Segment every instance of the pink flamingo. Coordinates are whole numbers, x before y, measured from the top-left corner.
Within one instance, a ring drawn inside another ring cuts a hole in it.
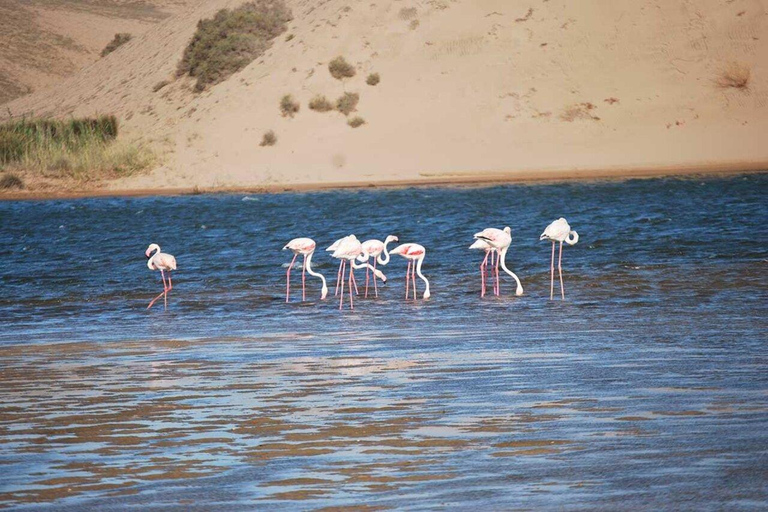
[[[339,288],[341,281],[342,273],[344,272],[346,260],[342,259],[339,265],[339,269],[337,274],[337,278],[334,296],[338,296],[339,292]],[[325,250],[332,253],[338,249],[339,245],[347,239],[351,237],[357,238],[353,235],[349,235],[335,241],[335,242]],[[355,294],[358,294],[356,283],[354,283],[355,287]]]
[[[408,260],[408,266],[406,274],[406,300],[408,299],[409,289],[409,280],[413,280],[413,292],[414,300],[417,300],[416,287],[416,273],[424,281],[426,286],[423,295],[423,299],[429,299],[431,295],[429,282],[427,278],[422,274],[421,269],[426,252],[425,248],[421,245],[413,243],[406,243],[398,246],[390,252],[390,254],[399,255]]]
[[[486,279],[489,255],[491,260],[491,267],[494,267],[494,261],[495,249],[486,242],[484,240],[478,239],[468,249],[485,250],[485,257],[480,265],[481,281],[481,298],[485,296],[486,292]],[[496,293],[496,289],[498,284],[497,281],[494,285],[494,293]]]
[[[306,300],[305,289],[305,272],[315,277],[319,277],[322,281],[321,301],[325,299],[328,291],[325,278],[319,273],[312,270],[311,265],[311,260],[317,244],[311,238],[295,238],[283,247],[283,250],[291,250],[294,254],[293,258],[287,270],[286,277],[287,284],[286,287],[286,302],[289,302],[290,288],[290,273],[297,257],[300,254],[304,256],[302,271],[302,301]]]
[[[388,235],[383,243],[382,241],[375,239],[371,239],[362,243],[363,252],[374,259],[373,264],[373,268],[376,269],[377,263],[385,266],[389,263],[390,257],[387,251],[387,245],[392,242],[398,242],[398,236]],[[367,298],[368,294],[369,280],[369,269],[366,267],[366,274],[365,297]],[[376,277],[374,273],[373,284],[374,284],[375,296],[378,297]],[[357,259],[360,261],[368,261],[368,256],[365,260],[362,255]],[[384,258],[380,257],[383,252]]]
[[[165,308],[167,308],[167,293],[172,290],[171,271],[177,269],[175,256],[161,252],[159,245],[154,243],[149,245],[145,253],[146,257],[148,258],[147,265],[150,270],[160,270],[164,288],[164,291],[152,300],[147,307],[148,310],[160,297],[164,297]],[[168,283],[166,286],[165,275],[166,270],[168,273]]]
[[[489,245],[497,251],[498,255],[495,266],[495,277],[498,284],[494,290],[496,295],[500,296],[499,266],[516,281],[517,285],[516,292],[517,297],[523,295],[523,288],[517,275],[508,269],[505,262],[506,254],[511,244],[511,230],[508,226],[502,230],[495,228],[488,228],[474,235],[476,239],[485,241]]]
[[[350,266],[348,287],[349,291],[350,305],[351,309],[354,309],[352,290],[353,284],[356,288],[354,277],[354,269],[368,268],[373,271],[374,275],[378,277],[384,282],[388,279],[380,270],[373,268],[369,263],[359,264],[355,263],[355,259],[359,258],[362,254],[367,261],[368,255],[363,251],[361,242],[352,234],[342,240],[338,245],[332,256],[336,258],[342,259],[342,262],[349,261]],[[341,282],[340,304],[339,309],[343,308],[344,280],[344,267],[342,267]]]
[[[577,232],[571,229],[566,219],[562,217],[548,225],[544,232],[540,236],[540,241],[544,240],[548,240],[552,242],[551,270],[551,293],[550,298],[552,301],[554,294],[554,265],[555,243],[559,241],[560,247],[558,261],[558,268],[560,281],[562,301],[565,298],[561,264],[562,258],[562,254],[563,242],[571,246],[576,244],[579,240],[579,236]]]

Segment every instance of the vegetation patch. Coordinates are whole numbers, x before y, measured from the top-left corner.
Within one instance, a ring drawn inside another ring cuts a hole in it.
[[[347,62],[343,56],[338,56],[330,62],[328,67],[331,75],[338,80],[354,77],[356,73],[355,67]]]
[[[338,98],[336,105],[337,110],[342,113],[346,116],[350,114],[351,112],[356,111],[356,107],[359,101],[359,93],[351,93],[347,92],[342,96]]]
[[[260,146],[272,146],[276,144],[277,138],[273,130],[269,130],[263,134],[263,137]]]
[[[380,81],[380,77],[379,73],[372,73],[367,76],[366,82],[368,85],[373,86],[377,85]]]
[[[299,112],[300,108],[300,104],[293,99],[292,95],[288,94],[282,97],[280,104],[280,109],[283,116],[292,118],[295,114]]]
[[[114,37],[101,52],[101,57],[104,57],[117,49],[121,46],[126,43],[132,39],[132,35],[129,33],[116,33]]]
[[[16,175],[11,173],[5,173],[0,180],[0,189],[4,190],[13,189],[20,189],[24,188],[24,184],[22,179]]]
[[[600,117],[596,116],[591,112],[597,107],[589,101],[568,106],[560,115],[560,119],[567,122],[572,122],[576,120],[590,120],[599,121]]]
[[[334,106],[325,96],[321,95],[315,95],[309,103],[309,109],[319,112],[327,112],[333,110]]]
[[[158,82],[152,87],[153,92],[157,92],[166,86],[170,83],[168,80],[163,80]]]
[[[365,120],[361,117],[357,116],[350,119],[349,118],[348,125],[352,127],[352,128],[356,128],[364,124],[365,124]]]
[[[720,71],[720,74],[716,77],[715,82],[717,86],[723,89],[732,89],[744,90],[748,89],[751,76],[751,68],[745,64],[739,63],[732,63]]]
[[[195,90],[202,91],[208,86],[221,82],[245,67],[269,48],[276,37],[286,31],[287,25],[292,18],[291,11],[282,0],[255,0],[232,10],[222,9],[211,19],[200,20],[195,33],[185,50],[177,71],[178,77],[187,74],[197,79]]]
[[[86,181],[99,178],[113,178],[127,176],[148,167],[154,163],[154,155],[145,147],[117,142],[118,122],[114,116],[100,116],[102,117],[61,120],[34,118],[9,121],[0,125],[0,169],[9,173],[16,172],[32,177]]]

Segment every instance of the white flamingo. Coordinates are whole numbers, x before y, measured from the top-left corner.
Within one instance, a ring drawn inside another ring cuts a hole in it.
[[[486,293],[486,283],[487,267],[489,256],[491,260],[490,262],[492,268],[494,265],[494,259],[495,249],[484,240],[477,239],[473,244],[469,246],[469,249],[478,250],[485,250],[485,257],[480,265],[481,281],[481,299]],[[496,293],[498,282],[494,283],[494,293]]]
[[[149,245],[145,252],[146,257],[148,258],[147,265],[150,270],[160,270],[164,288],[164,291],[152,300],[147,307],[148,310],[160,297],[164,297],[164,304],[167,309],[167,293],[172,290],[171,270],[172,271],[177,269],[175,256],[161,252],[159,244],[154,243]],[[168,283],[166,286],[165,276],[165,272],[168,272]]]
[[[293,258],[287,270],[286,277],[286,302],[289,302],[290,288],[290,273],[297,257],[300,254],[304,256],[302,271],[302,301],[306,300],[305,291],[305,271],[311,275],[320,278],[322,282],[321,300],[325,299],[328,291],[325,278],[319,273],[312,270],[311,265],[311,260],[316,247],[315,241],[309,238],[295,238],[283,247],[283,250],[291,250],[294,254]]]
[[[382,272],[373,268],[369,263],[359,264],[355,263],[355,259],[365,254],[365,261],[369,258],[363,251],[361,243],[353,234],[341,240],[338,245],[332,256],[341,259],[342,262],[349,261],[350,266],[349,273],[349,289],[350,307],[354,310],[352,287],[356,286],[354,276],[354,269],[358,269],[367,268],[373,271],[375,276],[379,277],[384,283],[388,279]],[[341,278],[341,283],[340,304],[339,309],[343,308],[344,280],[344,268],[342,265]]]
[[[560,245],[558,261],[558,267],[561,290],[561,296],[563,300],[565,299],[562,271],[562,254],[563,242],[571,246],[576,244],[579,240],[579,236],[577,232],[572,230],[566,219],[561,217],[547,226],[543,233],[540,236],[540,241],[547,240],[552,241],[551,272],[551,292],[550,299],[552,300],[554,296],[554,265],[555,245],[558,241]]]
[[[426,249],[421,245],[413,243],[406,243],[398,246],[390,252],[390,254],[399,255],[408,260],[408,266],[406,274],[406,300],[408,299],[409,289],[409,278],[413,283],[413,292],[414,300],[417,300],[416,289],[416,273],[424,281],[426,286],[423,295],[423,299],[429,299],[431,295],[430,292],[430,285],[428,279],[421,273],[422,264],[425,257]]]
[[[523,288],[517,275],[507,268],[505,260],[507,252],[511,244],[511,230],[508,226],[502,230],[495,228],[488,228],[474,235],[474,238],[485,241],[498,252],[495,268],[495,273],[497,284],[495,292],[497,296],[500,295],[499,270],[499,266],[516,281],[517,286],[515,294],[520,297],[523,293]]]
[[[378,264],[385,266],[389,263],[390,257],[387,247],[389,243],[398,241],[398,237],[393,235],[388,235],[384,242],[376,239],[365,240],[362,244],[362,248],[366,258],[362,255],[357,259],[360,261],[367,261],[369,257],[373,257],[373,267],[375,270]],[[368,294],[369,278],[369,271],[366,267],[366,274],[365,297],[367,298]],[[374,284],[375,296],[378,297],[376,275],[374,274],[373,282]]]

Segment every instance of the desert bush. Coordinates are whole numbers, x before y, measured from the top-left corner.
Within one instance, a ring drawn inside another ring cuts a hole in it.
[[[195,90],[202,91],[208,86],[221,82],[247,65],[266,51],[271,45],[274,39],[285,31],[287,24],[292,18],[290,10],[282,0],[255,0],[232,10],[222,9],[211,19],[200,20],[195,33],[185,50],[177,70],[179,76],[187,74],[197,79]]]
[[[576,120],[589,120],[600,121],[600,117],[594,115],[592,111],[597,108],[595,105],[589,102],[580,103],[571,105],[564,109],[560,115],[560,119],[567,122],[572,122]]]
[[[273,130],[269,130],[263,134],[263,137],[260,146],[273,146],[277,142],[277,138]]]
[[[337,110],[345,115],[345,116],[352,112],[356,110],[356,107],[359,101],[359,94],[355,93],[351,93],[347,92],[337,100],[336,107]]]
[[[11,173],[5,173],[0,180],[0,189],[5,190],[15,188],[20,189],[24,187],[24,184],[22,179],[16,175]]]
[[[367,76],[366,82],[368,85],[373,86],[377,85],[380,81],[380,77],[379,73],[372,73]]]
[[[348,125],[352,127],[352,128],[356,128],[364,124],[365,124],[365,120],[361,117],[359,116],[355,116],[357,117],[352,118],[348,121]]]
[[[153,92],[157,92],[169,84],[171,82],[168,80],[163,80],[158,82],[153,86],[152,90]]]
[[[747,89],[751,78],[751,69],[746,64],[738,63],[731,63],[719,72],[721,73],[716,78],[715,82],[720,88],[727,89],[731,88],[740,89]]]
[[[294,39],[295,35],[293,34],[288,34],[288,36],[286,36],[285,41],[288,42]]]
[[[319,112],[326,112],[334,109],[333,105],[325,96],[321,95],[315,95],[309,103],[309,109]]]
[[[355,67],[346,61],[343,56],[338,56],[330,62],[328,67],[331,75],[338,80],[355,76],[356,72]]]
[[[295,114],[299,112],[300,108],[300,104],[293,99],[292,95],[288,94],[282,97],[280,104],[280,109],[283,116],[292,118]]]
[[[132,39],[132,35],[129,33],[116,33],[114,37],[106,46],[101,53],[101,57],[104,57]]]
[[[416,17],[418,10],[414,7],[408,8],[402,7],[398,14],[399,18],[406,21],[412,19]]]

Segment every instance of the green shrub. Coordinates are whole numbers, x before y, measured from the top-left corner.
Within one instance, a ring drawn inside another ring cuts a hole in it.
[[[380,77],[379,73],[372,73],[367,76],[366,82],[368,85],[373,86],[377,85],[380,81]]]
[[[351,93],[347,92],[337,100],[336,106],[337,110],[345,115],[345,116],[352,112],[356,110],[356,107],[359,101],[359,94],[355,93]]]
[[[290,10],[282,0],[255,0],[232,10],[222,9],[211,19],[200,20],[195,33],[185,50],[177,70],[179,76],[186,74],[196,78],[195,90],[202,91],[209,85],[219,83],[246,66],[266,51],[271,45],[274,39],[285,31],[287,24],[292,18]]]
[[[348,121],[348,125],[352,127],[352,128],[356,128],[364,124],[365,124],[365,120],[361,117],[357,116],[353,118],[352,118]]]
[[[300,108],[300,104],[296,101],[293,98],[290,94],[287,94],[282,97],[280,104],[280,109],[284,117],[292,117],[299,112]]]
[[[263,134],[263,137],[260,146],[272,146],[276,144],[277,138],[273,130],[269,130]]]
[[[104,57],[132,39],[132,35],[129,33],[116,33],[114,37],[101,52],[101,57]]]
[[[24,188],[23,180],[16,175],[11,173],[6,173],[8,174],[4,174],[2,178],[0,178],[0,189],[5,190],[15,188],[20,189]]]
[[[316,95],[309,103],[309,109],[319,112],[325,112],[333,110],[334,108],[333,104],[323,95]]]
[[[355,68],[345,60],[343,56],[338,56],[329,63],[329,71],[331,75],[335,78],[339,80],[346,78],[350,78],[355,76],[356,72]]]

